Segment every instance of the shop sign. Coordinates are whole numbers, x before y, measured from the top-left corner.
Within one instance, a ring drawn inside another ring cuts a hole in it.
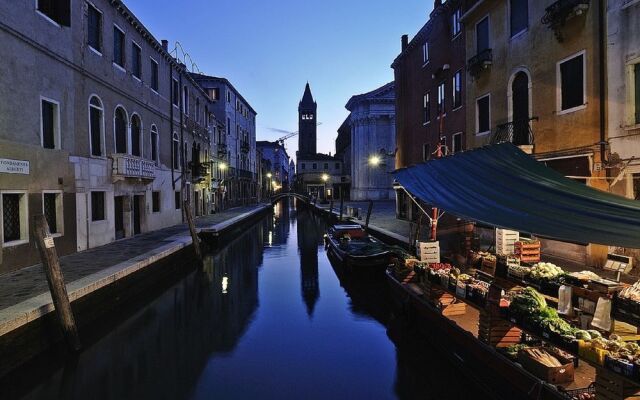
[[[29,175],[30,173],[30,162],[25,160],[17,160],[0,158],[0,173],[18,174],[22,174]]]

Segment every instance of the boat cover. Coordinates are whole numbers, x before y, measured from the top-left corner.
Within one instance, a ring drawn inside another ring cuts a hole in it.
[[[632,200],[592,188],[568,178],[537,161],[510,143],[502,143],[467,151],[394,171],[395,178],[406,190],[424,202],[461,217],[499,227],[570,242],[593,243],[632,248],[640,248],[640,201]]]

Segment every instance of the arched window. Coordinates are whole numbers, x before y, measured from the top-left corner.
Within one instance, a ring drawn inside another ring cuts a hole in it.
[[[179,139],[177,133],[174,132],[173,135],[172,143],[173,149],[173,154],[172,165],[173,169],[179,169],[180,167],[180,144]]]
[[[209,115],[208,107],[209,106],[205,105],[204,112],[204,125],[207,126],[210,124]]]
[[[201,115],[200,114],[200,102],[199,98],[196,98],[196,102],[195,117],[196,122],[200,122]]]
[[[142,157],[141,140],[141,134],[142,130],[140,117],[137,114],[133,114],[131,118],[131,154],[135,156]]]
[[[508,105],[512,128],[512,136],[511,140],[513,144],[520,145],[529,145],[533,144],[533,139],[530,126],[531,112],[532,108],[531,99],[531,81],[528,72],[523,68],[519,68],[511,77],[509,81],[508,96]]]
[[[116,108],[114,116],[114,125],[115,147],[115,153],[127,153],[127,118],[126,111],[120,106]]]
[[[159,144],[157,127],[154,125],[152,125],[150,130],[151,134],[151,148],[150,146],[151,152],[151,158],[154,162],[158,163],[159,162],[158,147]]]
[[[185,169],[188,168],[188,163],[189,159],[188,152],[188,143],[185,141],[183,144],[183,153],[184,151],[183,157],[183,161]]]
[[[89,123],[90,145],[90,151],[92,156],[104,156],[104,137],[103,133],[104,127],[104,110],[102,102],[98,97],[94,95],[89,99]]]
[[[189,95],[188,88],[189,87],[185,86],[183,88],[183,110],[184,114],[189,114]]]

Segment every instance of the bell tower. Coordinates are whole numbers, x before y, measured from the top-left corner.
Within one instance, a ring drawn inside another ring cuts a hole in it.
[[[312,96],[309,84],[307,82],[303,96],[298,108],[299,116],[298,152],[300,155],[317,154],[317,149],[316,143],[317,137],[317,105]]]

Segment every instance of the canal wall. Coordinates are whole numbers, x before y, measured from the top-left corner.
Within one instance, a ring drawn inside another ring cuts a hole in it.
[[[158,232],[155,236],[127,239],[101,248],[103,257],[108,257],[111,252],[117,262],[100,269],[96,272],[71,281],[65,274],[67,289],[76,320],[82,335],[82,329],[96,322],[104,314],[125,304],[142,292],[189,270],[185,266],[194,265],[192,240],[187,230],[174,228],[169,233],[176,231],[175,235],[162,237]],[[0,309],[0,376],[4,375],[30,359],[60,342],[62,338],[49,291],[43,292],[34,289],[32,295],[27,294],[22,301]],[[225,238],[248,226],[272,210],[271,205],[258,205],[234,214],[215,223],[210,223],[214,219],[205,217],[197,220],[197,232],[211,246],[216,246]],[[38,265],[24,270],[21,275],[14,274],[0,277],[0,286],[4,292],[17,285],[19,280],[25,280],[23,290],[29,290],[30,280],[38,280],[40,289],[43,278],[42,267]],[[60,259],[67,265],[89,266],[99,249],[75,254]],[[128,251],[134,254],[131,258],[124,257],[119,253]]]

